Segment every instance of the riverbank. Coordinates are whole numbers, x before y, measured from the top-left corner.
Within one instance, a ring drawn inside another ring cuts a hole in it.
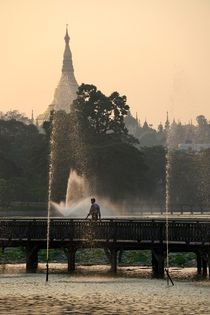
[[[113,277],[113,274],[110,271],[110,266],[106,264],[106,265],[81,264],[77,264],[74,273],[67,273],[67,263],[55,263],[51,262],[53,263],[49,263],[49,272],[50,276],[59,275],[67,275],[67,278],[72,277]],[[119,278],[124,277],[130,279],[134,278],[145,279],[152,279],[152,267],[148,266],[131,265],[131,266],[121,264],[118,268],[118,272],[114,277]],[[210,287],[210,280],[203,278],[197,274],[197,269],[194,267],[170,267],[169,270],[171,276],[174,281],[182,281],[199,282],[201,281]],[[0,274],[4,275],[8,274],[13,275],[15,274],[21,276],[28,276],[25,270],[25,264],[23,263],[13,264],[9,263],[0,265]],[[43,275],[43,279],[45,279],[46,267],[46,263],[39,263],[37,271],[37,274]]]
[[[151,266],[152,259],[150,250],[134,250],[132,251],[123,251],[120,260],[120,265],[130,265],[147,266]],[[103,249],[88,249],[78,250],[76,254],[76,264],[109,264],[108,259]],[[169,260],[170,266],[177,267],[196,267],[196,257],[194,253],[170,253]],[[26,253],[24,248],[5,248],[3,252],[0,252],[0,263],[21,263],[25,262]],[[64,253],[61,249],[57,250],[49,250],[49,259],[51,262],[62,263],[66,263],[67,259]],[[38,260],[44,263],[46,259],[46,250],[40,250]]]
[[[174,287],[168,286],[166,280],[149,279],[151,268],[143,267],[120,267],[117,276],[111,276],[108,265],[98,266],[77,266],[77,271],[73,274],[66,273],[66,264],[50,264],[50,271],[48,284],[45,281],[45,274],[46,268],[45,264],[40,264],[37,274],[25,274],[23,264],[16,265],[5,265],[4,272],[1,265],[0,290],[0,314],[3,315],[25,315],[27,314],[36,315],[40,314],[45,315],[49,314],[54,315],[81,314],[90,315],[105,315],[110,314],[114,315],[141,314],[145,315],[162,314],[171,315],[175,314],[186,315],[208,315],[210,312],[210,281],[195,281],[190,277],[197,271],[193,268],[185,268],[171,269],[172,278],[176,278]]]

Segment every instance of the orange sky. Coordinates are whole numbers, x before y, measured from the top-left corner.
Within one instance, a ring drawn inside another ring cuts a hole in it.
[[[126,95],[133,114],[137,112],[141,121],[147,120],[156,126],[160,121],[164,121],[168,109],[170,118],[174,117],[185,123],[203,113],[210,121],[210,0],[0,0],[0,36],[1,40],[0,63],[0,112],[15,109],[30,115],[33,107],[36,116],[43,112],[52,100],[54,91],[60,78],[64,46],[65,25],[69,23],[70,44],[72,52],[76,78],[79,84],[83,82],[94,84],[106,94],[116,90]]]

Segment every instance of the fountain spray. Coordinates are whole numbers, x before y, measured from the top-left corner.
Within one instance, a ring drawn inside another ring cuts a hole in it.
[[[170,199],[169,201],[170,196],[169,191],[170,170],[170,153],[169,134],[170,130],[168,126],[167,132],[166,147],[167,152],[166,153],[166,190],[165,209],[165,224],[166,242],[166,266],[165,270],[167,278],[167,285],[169,285],[169,280],[173,286],[174,284],[174,283],[169,273],[169,216],[169,205]]]
[[[49,148],[50,152],[49,157],[49,174],[48,191],[48,195],[47,222],[47,237],[46,256],[46,282],[48,282],[49,274],[49,249],[50,231],[50,221],[51,203],[52,186],[53,176],[53,156],[54,152],[53,148],[54,134],[54,113],[52,116],[52,127],[50,137],[50,143]]]
[[[48,208],[47,225],[47,240],[46,257],[46,282],[48,282],[49,272],[49,247],[50,229],[50,218],[51,200],[51,193],[52,175],[52,164],[50,160],[49,171],[49,179],[48,196]],[[51,154],[50,155],[51,157]]]

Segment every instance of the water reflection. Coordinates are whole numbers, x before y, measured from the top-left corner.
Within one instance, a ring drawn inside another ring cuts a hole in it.
[[[71,314],[161,314],[210,314],[210,285],[209,281],[201,281],[183,280],[193,274],[194,270],[188,270],[174,269],[172,272],[176,279],[181,278],[182,280],[176,280],[174,287],[167,287],[165,280],[148,279],[147,277],[151,270],[147,268],[128,267],[120,268],[118,277],[113,277],[109,274],[106,266],[98,266],[80,267],[76,275],[70,275],[64,272],[65,266],[51,265],[51,274],[48,282],[46,285],[43,267],[37,274],[24,274],[23,265],[18,265],[15,269],[14,266],[6,266],[4,272],[1,271],[0,286],[0,314],[22,315],[29,314],[35,315],[40,314],[62,315]]]

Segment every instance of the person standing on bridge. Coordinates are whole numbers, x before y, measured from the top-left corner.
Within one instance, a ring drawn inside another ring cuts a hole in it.
[[[101,220],[101,216],[100,207],[95,201],[96,201],[95,198],[91,198],[91,206],[88,214],[86,218],[87,219],[90,215],[92,216],[92,220],[94,221]]]

